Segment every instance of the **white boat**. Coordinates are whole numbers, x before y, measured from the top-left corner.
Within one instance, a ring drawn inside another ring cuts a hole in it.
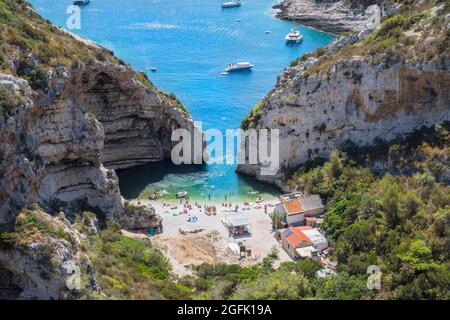
[[[229,73],[232,72],[244,71],[248,71],[252,69],[255,66],[248,62],[238,62],[236,63],[232,63],[227,66],[225,71]]]
[[[176,193],[176,197],[179,198],[185,198],[188,194],[188,192],[187,191],[184,191]]]
[[[150,69],[149,67],[150,71],[155,72],[157,71],[157,68],[155,67],[150,67]]]
[[[298,44],[302,42],[303,40],[303,36],[300,32],[293,28],[290,31],[286,36],[285,38],[286,44]]]
[[[221,6],[223,8],[228,8],[241,6],[241,4],[240,0],[224,0],[226,1],[222,1]]]
[[[76,5],[81,6],[89,4],[90,0],[74,0],[73,3],[73,5]]]

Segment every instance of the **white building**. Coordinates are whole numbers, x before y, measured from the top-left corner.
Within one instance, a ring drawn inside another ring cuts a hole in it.
[[[303,229],[302,231],[305,236],[311,241],[313,247],[320,252],[328,248],[328,242],[324,235],[321,233],[316,229]]]

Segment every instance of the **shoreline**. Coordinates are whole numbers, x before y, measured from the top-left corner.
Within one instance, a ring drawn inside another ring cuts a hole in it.
[[[211,200],[205,199],[202,200],[198,199],[191,199],[187,202],[186,199],[182,199],[182,201],[173,199],[158,199],[154,200],[144,199],[133,199],[127,200],[130,204],[137,205],[151,206],[155,208],[157,214],[159,209],[167,210],[168,206],[176,206],[181,209],[182,206],[187,203],[195,207],[195,204],[202,206],[216,206],[218,210],[226,207],[222,206],[225,202],[225,200],[221,200],[212,198]],[[250,204],[247,206],[251,206],[256,205],[255,200],[247,199],[237,199],[231,198],[226,201],[227,204],[231,204],[233,209],[236,204],[241,208],[246,206],[245,203]],[[271,205],[278,202],[278,197],[274,196],[264,197],[262,202],[260,204],[264,208],[264,204]],[[203,213],[203,210],[200,211]]]

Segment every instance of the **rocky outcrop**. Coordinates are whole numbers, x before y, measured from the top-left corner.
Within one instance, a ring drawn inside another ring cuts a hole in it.
[[[294,21],[304,25],[313,27],[327,32],[336,33],[342,33],[346,32],[359,31],[363,29],[368,25],[374,22],[376,11],[376,6],[371,6],[381,1],[348,1],[344,0],[340,1],[336,0],[285,0],[273,8],[280,9],[276,16],[281,19]]]
[[[118,223],[120,224],[123,229],[132,230],[138,229],[157,228],[162,228],[162,220],[160,216],[156,214],[154,207],[146,207],[138,206],[130,204],[126,204],[125,211],[121,216],[117,218]]]
[[[55,217],[51,217],[46,213],[39,211],[21,213],[19,217],[25,221],[32,221],[46,226],[46,230],[35,228],[32,223],[26,223],[27,229],[23,228],[20,232],[14,233],[14,238],[10,238],[8,242],[0,243],[0,298],[5,299],[77,299],[81,297],[90,297],[93,292],[98,292],[100,288],[98,287],[92,266],[87,256],[81,248],[81,241],[87,239],[83,235],[74,230],[68,220],[61,214]],[[57,233],[52,231],[57,229]]]
[[[417,129],[450,120],[450,61],[446,64],[411,64],[397,63],[389,67],[371,64],[362,57],[355,57],[340,60],[333,65],[330,72],[325,74],[306,74],[305,69],[316,63],[314,58],[307,59],[286,70],[283,76],[279,78],[277,86],[261,103],[256,128],[280,129],[280,161],[281,169],[275,176],[262,176],[260,172],[261,166],[238,166],[239,172],[255,176],[259,179],[281,185],[281,180],[287,169],[296,167],[303,163],[320,158],[327,158],[333,149],[345,146],[369,146],[378,140],[388,141],[405,136]]]

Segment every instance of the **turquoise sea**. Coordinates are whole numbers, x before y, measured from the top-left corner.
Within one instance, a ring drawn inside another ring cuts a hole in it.
[[[214,128],[222,130],[239,128],[240,122],[252,108],[275,84],[276,78],[290,62],[305,53],[327,44],[333,39],[332,35],[297,25],[296,26],[304,35],[304,42],[298,46],[286,46],[283,39],[294,23],[274,19],[273,0],[243,0],[240,8],[221,9],[220,0],[92,0],[81,11],[81,29],[72,31],[113,50],[115,54],[139,70],[145,71],[156,85],[165,91],[175,93],[196,120],[203,122],[203,129]],[[223,199],[226,193],[229,199],[238,196],[243,197],[256,190],[263,194],[278,192],[272,187],[234,173],[235,167],[230,165],[176,166],[167,161],[119,172],[121,193],[127,198],[137,197],[145,188],[163,190],[172,194],[177,191],[187,190],[192,198],[206,197],[209,193],[215,199]],[[30,0],[38,12],[58,25],[65,27],[68,15],[66,11],[72,0]],[[220,75],[228,63],[236,61],[249,61],[256,66],[252,72],[224,76]],[[155,73],[148,69],[153,66],[158,69]]]

